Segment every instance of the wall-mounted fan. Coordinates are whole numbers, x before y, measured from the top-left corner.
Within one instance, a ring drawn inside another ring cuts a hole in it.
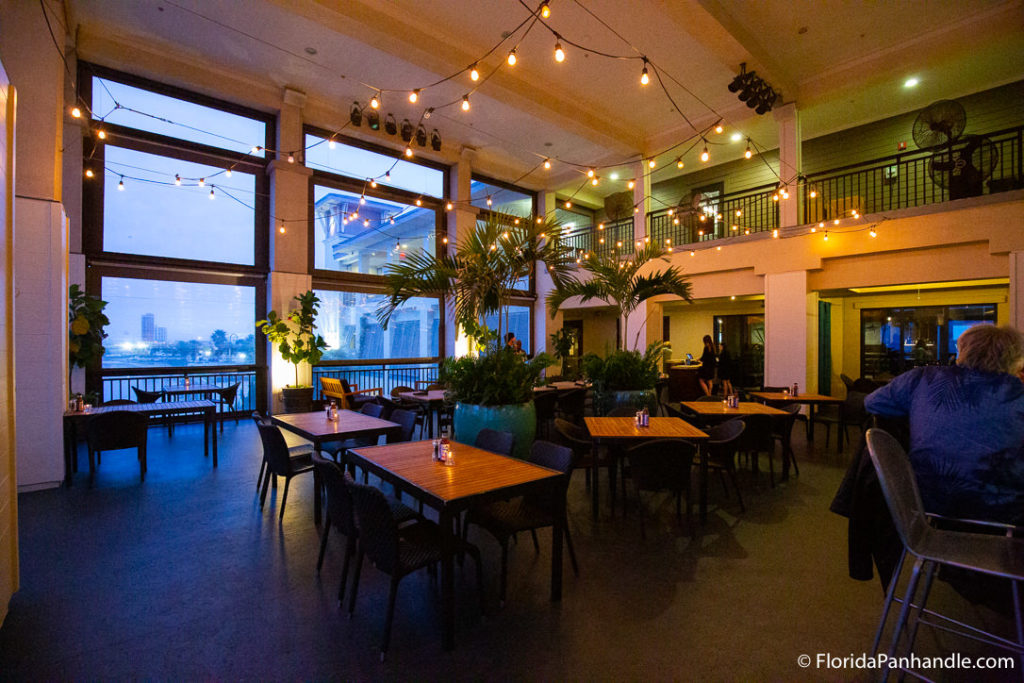
[[[927,165],[929,177],[937,185],[948,190],[950,200],[983,194],[984,181],[990,177],[998,164],[999,155],[998,150],[988,138],[976,135],[962,136],[966,126],[966,112],[960,103],[952,100],[940,100],[933,103],[920,112],[913,125],[912,135],[916,145],[922,150],[936,149]]]

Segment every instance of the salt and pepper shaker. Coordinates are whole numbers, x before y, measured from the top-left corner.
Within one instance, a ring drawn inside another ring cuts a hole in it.
[[[798,383],[794,382],[792,385],[791,391],[791,395],[794,396],[798,396]]]

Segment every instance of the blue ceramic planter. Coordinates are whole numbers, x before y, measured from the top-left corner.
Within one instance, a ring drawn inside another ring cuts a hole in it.
[[[473,444],[480,430],[484,428],[512,432],[515,436],[514,456],[523,459],[527,459],[536,434],[536,413],[533,401],[520,405],[486,406],[456,403],[454,411],[454,427],[455,439],[462,443]]]

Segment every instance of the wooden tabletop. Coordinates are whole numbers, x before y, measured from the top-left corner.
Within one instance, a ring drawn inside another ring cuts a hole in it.
[[[728,408],[725,401],[690,401],[681,403],[701,415],[712,416],[738,416],[759,414],[770,415],[787,415],[785,411],[757,402],[740,402],[738,408]]]
[[[660,438],[703,439],[708,438],[707,434],[680,418],[670,417],[651,417],[649,427],[638,427],[634,417],[585,417],[585,423],[592,438],[599,439],[655,439]]]
[[[362,435],[382,434],[388,431],[400,429],[400,425],[395,423],[348,410],[338,410],[338,420],[332,421],[327,419],[325,411],[316,411],[301,413],[282,414],[271,416],[271,420],[276,424],[314,442],[336,440]]]
[[[96,406],[84,411],[66,411],[63,417],[72,418],[81,418],[116,411],[125,411],[157,414],[162,413],[207,410],[216,408],[216,404],[208,400],[195,400],[193,401],[180,401],[145,403],[136,403],[100,406]]]
[[[420,490],[439,505],[447,505],[454,501],[560,476],[559,472],[535,465],[519,459],[503,456],[465,444],[452,442],[455,465],[448,466],[432,460],[432,441],[415,441],[353,449],[349,452],[353,457],[388,472],[409,486]]]
[[[405,392],[398,394],[398,397],[405,400],[415,401],[425,403],[442,402],[445,398],[446,391],[442,389],[440,390],[410,392]]]
[[[811,393],[806,393],[794,395],[782,392],[747,392],[751,395],[764,400],[781,402],[800,403],[842,403],[843,399],[835,397]]]
[[[534,391],[544,391],[548,390],[563,391],[569,391],[577,389],[589,389],[590,385],[585,383],[581,383],[573,381],[555,381],[542,386],[534,387]]]

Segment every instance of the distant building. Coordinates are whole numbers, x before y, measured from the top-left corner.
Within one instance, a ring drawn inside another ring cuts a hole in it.
[[[167,342],[167,328],[162,326],[156,328],[155,335],[155,341],[161,343]]]
[[[156,341],[156,336],[155,315],[151,313],[146,313],[141,318],[141,341],[150,342]]]

